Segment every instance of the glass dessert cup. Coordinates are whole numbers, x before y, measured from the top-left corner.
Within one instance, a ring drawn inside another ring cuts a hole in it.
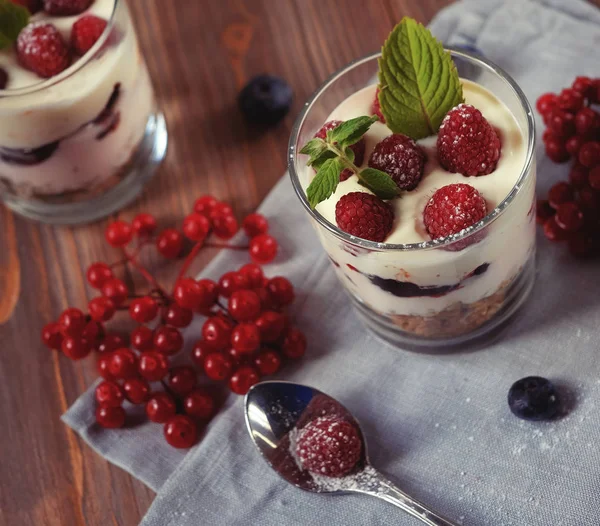
[[[25,87],[0,91],[0,199],[12,210],[29,218],[49,223],[64,224],[84,223],[101,218],[123,207],[137,197],[146,183],[153,175],[166,154],[168,135],[163,115],[158,111],[150,79],[125,0],[110,0],[112,14],[103,35],[90,51],[58,76]]]
[[[341,230],[310,207],[305,193],[313,172],[306,168],[307,157],[298,153],[343,100],[359,90],[376,82],[379,53],[355,61],[326,81],[306,104],[293,127],[289,149],[289,169],[294,187],[313,224],[342,284],[348,293],[365,324],[378,336],[397,345],[415,349],[438,348],[454,348],[469,342],[485,340],[511,317],[525,301],[533,287],[535,275],[535,127],[532,109],[521,90],[505,72],[483,58],[460,51],[449,50],[461,78],[475,82],[493,93],[512,113],[522,132],[526,153],[520,174],[508,195],[476,225],[450,238],[409,244],[390,244],[373,242],[355,237]]]

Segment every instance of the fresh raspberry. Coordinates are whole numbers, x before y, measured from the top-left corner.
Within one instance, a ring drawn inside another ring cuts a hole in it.
[[[501,151],[501,144],[498,135],[479,110],[470,105],[460,104],[447,114],[440,128],[437,140],[438,157],[441,164],[445,169],[453,173],[460,173],[466,176],[474,176],[487,175],[495,170]]]
[[[354,236],[373,241],[380,242],[384,241],[391,231],[394,219],[394,215],[390,205],[373,195],[362,192],[352,192],[341,197],[336,206],[336,223],[342,230]]]
[[[380,88],[378,86],[377,88],[374,101],[373,100],[372,112],[379,117],[380,122],[384,123],[385,125],[386,121],[385,118],[381,110],[381,105],[379,99]]]
[[[44,0],[44,9],[48,14],[60,16],[67,16],[80,14],[90,6],[93,0]]]
[[[427,231],[432,239],[450,236],[456,234],[478,222],[486,216],[487,212],[486,202],[475,188],[467,184],[458,183],[445,186],[436,191],[425,207],[423,220]]]
[[[380,170],[387,173],[396,183],[401,190],[412,190],[417,187],[422,177],[426,158],[425,154],[421,148],[410,138],[402,134],[393,134],[384,139],[376,145],[369,159],[369,167]]]
[[[354,165],[359,166],[363,164],[366,146],[365,138],[361,138],[358,142],[350,146],[350,148],[354,153]],[[325,123],[321,129],[313,136],[316,138],[320,138],[324,140],[328,131],[333,129],[343,122],[338,120],[333,120]],[[351,170],[345,168],[340,175],[340,181],[346,181],[352,174]]]
[[[21,31],[17,40],[17,52],[19,60],[24,67],[36,73],[43,78],[49,78],[58,74],[64,70],[69,66],[69,51],[67,45],[54,25],[42,22],[35,22],[30,24]]]
[[[347,421],[335,416],[322,416],[311,422],[299,431],[296,446],[296,455],[302,467],[313,473],[330,477],[342,477],[351,472],[360,460],[362,451],[362,442],[356,427]]]
[[[107,25],[107,21],[96,16],[90,15],[84,15],[77,20],[72,27],[71,38],[71,43],[72,47],[78,55],[83,55],[89,51],[102,35]]]

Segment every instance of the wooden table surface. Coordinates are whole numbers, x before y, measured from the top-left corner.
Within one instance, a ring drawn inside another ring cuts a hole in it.
[[[351,60],[379,49],[393,25],[407,14],[426,24],[436,12],[453,0],[236,0],[202,1],[129,0],[156,90],[169,127],[170,143],[167,159],[139,200],[119,215],[128,220],[141,210],[153,212],[166,224],[179,220],[197,196],[208,192],[232,204],[239,218],[255,208],[286,169],[286,147],[294,117],[312,91],[329,75]],[[37,225],[15,216],[0,205],[0,388],[2,424],[0,474],[0,525],[117,525],[137,525],[155,497],[151,490],[92,451],[79,437],[59,421],[59,417],[96,378],[94,359],[76,363],[44,349],[39,342],[39,329],[67,306],[84,306],[94,293],[86,284],[83,271],[92,261],[114,259],[114,252],[103,242],[104,221],[75,229]],[[241,86],[253,75],[265,72],[285,77],[295,91],[294,107],[283,123],[257,137],[246,128],[236,110],[236,96]],[[177,265],[152,261],[160,279],[173,278]],[[206,251],[192,270],[200,270],[215,254]]]

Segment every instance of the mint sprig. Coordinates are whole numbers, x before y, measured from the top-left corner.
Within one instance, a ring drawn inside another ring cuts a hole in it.
[[[439,41],[422,25],[406,16],[393,30],[384,44],[379,62],[379,102],[388,127],[395,133],[402,133],[416,140],[436,134],[447,112],[464,101],[461,82],[458,73],[450,55]]]
[[[10,46],[16,41],[21,30],[28,25],[30,14],[28,10],[24,7],[7,0],[0,0],[0,50]]]
[[[394,181],[387,173],[371,168],[359,169],[354,163],[354,152],[349,148],[361,139],[375,121],[379,120],[377,116],[361,116],[344,122],[327,132],[325,139],[317,138],[311,139],[299,152],[309,156],[308,165],[316,169],[317,173],[307,189],[307,196],[310,206],[314,209],[318,203],[329,198],[335,191],[339,182],[340,173],[347,168],[358,177],[360,183],[382,199],[390,199],[397,196],[400,190]]]

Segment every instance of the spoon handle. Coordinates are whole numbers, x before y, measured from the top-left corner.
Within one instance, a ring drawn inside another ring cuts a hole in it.
[[[371,495],[386,501],[400,508],[423,523],[429,526],[458,526],[456,523],[442,517],[428,508],[423,504],[403,492],[381,474],[372,468],[368,467],[368,476],[359,478],[356,487],[352,490]]]

